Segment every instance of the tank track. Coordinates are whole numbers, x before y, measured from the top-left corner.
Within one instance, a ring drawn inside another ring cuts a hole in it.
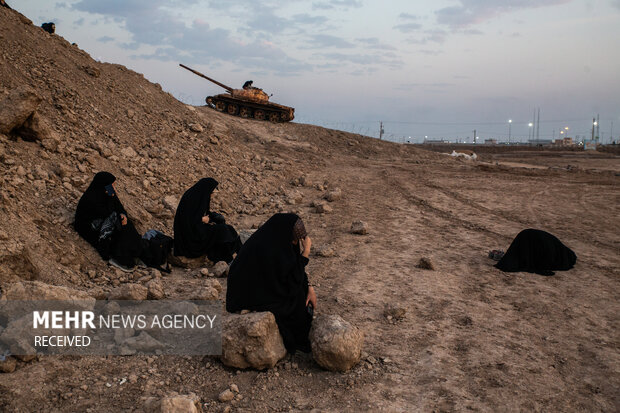
[[[275,123],[287,122],[294,119],[294,109],[286,106],[275,104],[260,104],[233,98],[227,95],[219,95],[215,96],[208,96],[206,99],[206,104],[215,110],[244,118],[249,118],[259,120],[268,120]]]

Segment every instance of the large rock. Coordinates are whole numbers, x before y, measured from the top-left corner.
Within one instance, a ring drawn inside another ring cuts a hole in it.
[[[148,288],[140,284],[131,283],[127,283],[115,288],[110,292],[108,296],[108,300],[135,300],[137,301],[146,300],[148,296]]]
[[[229,265],[224,261],[220,261],[215,264],[213,268],[213,272],[216,277],[225,277],[228,275],[229,269]]]
[[[62,300],[67,301],[72,300],[85,302],[85,306],[91,308],[95,305],[95,300],[91,295],[86,292],[66,287],[47,284],[39,281],[22,281],[5,286],[0,300],[38,300],[42,301],[47,300]]]
[[[10,92],[8,96],[3,99],[0,103],[0,134],[4,134],[8,135],[12,130],[21,127],[31,115],[35,112],[42,100],[33,90],[25,85]]]
[[[19,127],[14,130],[23,139],[29,141],[42,141],[42,144],[48,149],[57,147],[59,143],[59,139],[56,133],[52,128],[48,121],[42,118],[39,114],[35,112]]]
[[[364,338],[363,332],[350,324],[337,315],[320,315],[314,319],[310,333],[310,337],[312,352],[314,358],[320,366],[328,370],[344,372],[348,370],[358,363],[360,359]]]
[[[222,329],[222,361],[225,365],[237,368],[247,368],[264,369],[272,367],[287,354],[273,314],[269,312],[259,312],[241,315],[231,314],[224,319]]]

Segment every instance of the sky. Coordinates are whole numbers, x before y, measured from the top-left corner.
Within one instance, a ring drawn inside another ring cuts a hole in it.
[[[479,142],[491,138],[511,142],[526,141],[532,134],[533,113],[540,107],[539,139],[551,139],[564,130],[570,137],[591,135],[593,117],[598,116],[601,141],[620,140],[620,0],[308,0],[7,0],[8,4],[38,24],[54,21],[57,33],[89,53],[95,60],[121,64],[141,73],[187,104],[202,105],[206,96],[225,92],[219,87],[177,66],[181,62],[227,85],[238,88],[249,79],[270,94],[273,102],[295,107],[296,121],[378,137],[382,121],[386,140],[418,142],[431,138],[472,142],[474,129]]]

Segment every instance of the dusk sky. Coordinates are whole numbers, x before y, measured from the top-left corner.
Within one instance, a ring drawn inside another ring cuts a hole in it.
[[[86,51],[99,61],[122,64],[141,73],[186,103],[202,105],[206,96],[224,92],[221,88],[178,67],[181,62],[227,85],[238,88],[248,79],[272,95],[273,102],[296,107],[296,121],[378,136],[379,120],[384,122],[385,138],[402,142],[403,136],[417,142],[425,138],[471,139],[475,128],[480,139],[493,137],[507,142],[510,125],[511,140],[526,140],[535,108],[541,108],[540,139],[550,139],[566,126],[570,136],[591,134],[592,117],[600,113],[600,134],[604,143],[620,135],[620,0],[493,0],[409,1],[333,0],[301,1],[205,0],[7,0],[10,6],[30,18],[37,25],[50,21],[56,22],[56,33]]]

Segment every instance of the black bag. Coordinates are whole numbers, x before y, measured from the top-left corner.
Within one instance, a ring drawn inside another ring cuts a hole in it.
[[[164,272],[169,273],[171,272],[167,259],[172,250],[174,239],[157,230],[148,230],[143,237],[143,250],[141,258],[144,263],[149,267],[152,267]]]
[[[225,224],[226,222],[224,216],[219,213],[215,212],[210,212],[209,215],[209,219],[210,223],[221,224]]]

